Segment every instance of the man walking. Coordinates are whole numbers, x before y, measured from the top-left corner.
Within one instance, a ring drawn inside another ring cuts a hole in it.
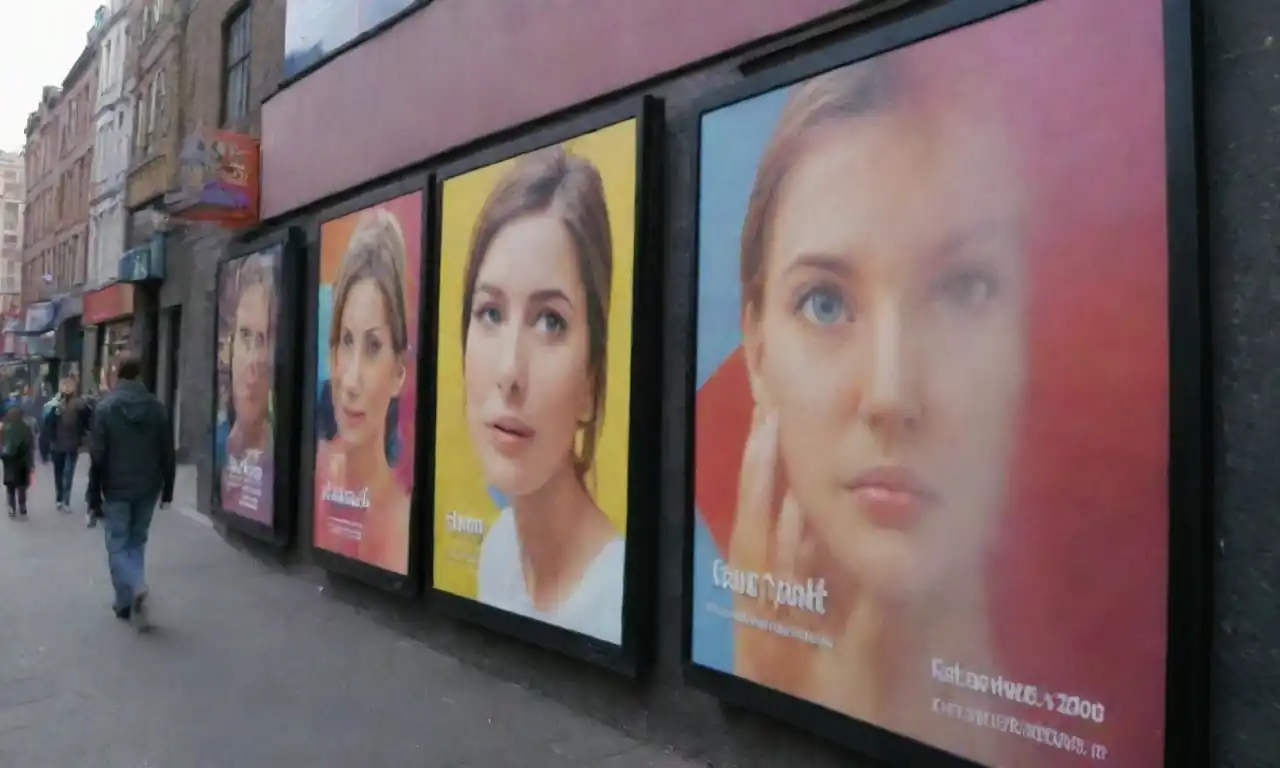
[[[58,511],[71,512],[71,492],[80,451],[89,428],[89,412],[83,400],[77,395],[75,378],[66,377],[61,380],[59,393],[46,407],[41,426],[42,449],[42,453],[48,453],[53,463],[55,487]],[[97,519],[88,514],[88,524],[92,528]]]
[[[149,530],[157,503],[163,508],[171,502],[174,488],[175,456],[172,432],[165,406],[138,381],[142,366],[136,358],[127,358],[119,362],[116,387],[98,403],[94,411],[90,437],[91,464],[88,497],[91,514],[103,518],[110,574],[115,593],[113,608],[117,618],[131,620],[141,632],[148,627],[148,589],[145,579],[145,553]]]

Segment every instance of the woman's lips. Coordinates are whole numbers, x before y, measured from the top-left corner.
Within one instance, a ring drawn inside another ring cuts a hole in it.
[[[914,525],[926,507],[936,502],[937,496],[912,470],[899,466],[880,466],[864,472],[845,486],[857,499],[862,509],[874,524],[885,528],[905,529]]]
[[[513,417],[505,416],[486,422],[490,440],[499,451],[505,453],[517,451],[530,442],[535,434],[535,430],[525,422]]]
[[[361,424],[367,414],[363,411],[358,411],[345,407],[344,406],[341,410],[345,422],[352,426],[357,426]]]

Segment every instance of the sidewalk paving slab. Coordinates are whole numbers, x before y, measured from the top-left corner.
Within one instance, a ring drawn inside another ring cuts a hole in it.
[[[0,766],[16,768],[347,768],[351,767],[517,768],[691,768],[694,764],[666,750],[644,744],[545,697],[472,668],[362,616],[356,609],[325,597],[313,583],[274,570],[226,544],[193,509],[157,512],[147,563],[156,629],[142,636],[113,617],[101,529],[85,529],[82,502],[70,516],[54,511],[51,471],[42,466],[32,495],[30,520],[0,522],[0,654]],[[174,507],[194,498],[194,473],[184,467]],[[81,462],[73,498],[82,500],[87,462]]]

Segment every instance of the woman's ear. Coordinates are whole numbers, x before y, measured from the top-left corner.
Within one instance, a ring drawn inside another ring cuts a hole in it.
[[[407,362],[406,360],[407,354],[399,356],[399,362],[395,386],[395,390],[393,396],[399,396],[403,395],[403,390],[407,377]]]
[[[745,361],[754,402],[759,406],[770,406],[770,400],[762,374],[763,342],[759,314],[753,305],[749,304],[744,308],[742,319],[743,347]]]

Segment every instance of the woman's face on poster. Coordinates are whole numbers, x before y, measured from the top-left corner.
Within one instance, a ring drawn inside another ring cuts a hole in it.
[[[341,316],[338,346],[330,352],[334,408],[339,437],[347,448],[364,447],[379,451],[386,432],[386,419],[392,400],[399,395],[406,376],[406,365],[394,348],[390,315],[386,300],[373,279],[363,279],[351,286]]]
[[[487,481],[507,495],[525,495],[543,486],[557,470],[571,467],[580,423],[591,417],[593,404],[588,366],[588,335],[585,288],[580,277],[572,238],[562,223],[550,215],[524,217],[507,225],[492,241],[477,276],[464,360],[467,422]]]
[[[928,119],[889,111],[830,123],[810,134],[782,185],[765,253],[765,284],[757,321],[746,315],[747,348],[756,399],[777,412],[781,461],[789,490],[844,576],[889,599],[905,599],[943,587],[958,569],[976,565],[1005,499],[1006,471],[1024,380],[1023,266],[1019,233],[1020,201],[1001,135],[989,119],[941,115]]]
[[[256,284],[247,287],[241,294],[234,319],[232,362],[232,388],[234,409],[237,419],[251,424],[267,419],[274,347],[271,331],[271,298],[267,286]]]

